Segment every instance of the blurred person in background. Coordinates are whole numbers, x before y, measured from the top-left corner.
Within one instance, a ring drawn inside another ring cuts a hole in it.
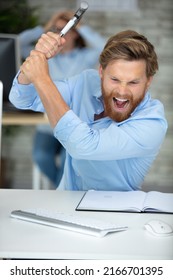
[[[97,67],[99,55],[105,43],[105,39],[90,27],[79,23],[76,27],[72,29],[65,35],[66,43],[59,54],[48,60],[50,77],[54,80],[61,80],[80,73],[86,69]],[[33,160],[39,168],[41,172],[49,178],[53,186],[57,187],[62,177],[65,157],[65,151],[59,141],[54,137],[52,129],[49,125],[39,125],[37,127],[33,142]],[[70,19],[73,17],[74,13],[71,11],[65,10],[67,11],[60,11],[53,15],[49,21],[47,22],[45,26],[36,26],[35,28],[26,30],[19,34],[22,58],[24,59],[29,56],[31,50],[33,49],[36,42],[41,36],[44,33],[51,31],[59,33]],[[60,156],[60,160],[57,164],[57,157]]]

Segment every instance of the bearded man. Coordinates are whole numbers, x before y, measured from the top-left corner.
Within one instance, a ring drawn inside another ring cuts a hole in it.
[[[52,32],[42,35],[31,54],[22,65],[14,81],[10,94],[10,100],[17,107],[21,109],[31,109],[37,111],[46,112],[54,132],[54,136],[59,140],[66,150],[66,159],[63,177],[59,187],[68,190],[87,190],[91,189],[100,190],[128,191],[140,189],[145,177],[158,153],[165,136],[167,128],[167,122],[164,115],[164,108],[159,100],[152,99],[149,90],[153,77],[158,69],[158,62],[154,47],[143,35],[131,30],[125,30],[111,37],[107,42],[100,56],[100,63],[99,70],[87,70],[71,78],[61,81],[52,81],[49,73],[47,60],[61,51],[66,40],[57,34]]]

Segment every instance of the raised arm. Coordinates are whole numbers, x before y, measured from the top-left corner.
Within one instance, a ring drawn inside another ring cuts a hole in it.
[[[47,113],[51,126],[54,127],[62,116],[69,110],[69,108],[61,96],[61,95],[51,79],[49,73],[47,60],[57,54],[62,49],[64,42],[65,44],[65,39],[54,33],[48,32],[47,34],[43,34],[36,45],[35,50],[31,51],[30,56],[25,60],[20,69],[21,72],[19,73],[18,80],[19,83],[25,85],[31,83],[34,85],[38,93]]]

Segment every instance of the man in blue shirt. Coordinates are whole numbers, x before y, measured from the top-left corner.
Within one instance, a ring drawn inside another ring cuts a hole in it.
[[[66,43],[63,47],[62,51],[48,60],[49,70],[50,75],[53,80],[65,79],[80,73],[84,70],[89,68],[96,69],[98,66],[98,58],[105,44],[105,39],[98,33],[90,27],[79,23],[65,35]],[[54,137],[51,126],[42,124],[37,126],[36,132],[34,136],[33,147],[33,160],[38,166],[41,172],[48,177],[51,182],[53,187],[57,187],[63,174],[65,153],[59,141]],[[22,58],[25,59],[29,56],[30,52],[34,47],[33,42],[37,41],[43,33],[54,30],[59,33],[73,16],[75,12],[68,10],[56,12],[46,24],[44,27],[40,26],[36,26],[35,28],[23,31],[19,36]],[[59,158],[59,164],[57,164],[57,155]]]
[[[35,49],[22,65],[19,73],[15,79],[10,94],[10,100],[16,107],[41,111],[46,110],[50,123],[54,130],[54,135],[66,149],[66,158],[64,174],[60,184],[60,188],[75,190],[85,190],[89,189],[127,191],[140,189],[145,176],[159,151],[167,129],[167,123],[165,119],[163,105],[157,100],[152,99],[148,90],[154,75],[158,69],[157,55],[152,44],[142,35],[134,31],[127,30],[111,37],[107,42],[100,56],[100,64],[99,71],[93,70],[87,70],[71,78],[61,81],[52,81],[48,71],[47,60],[59,52],[66,40],[51,32],[43,35],[38,42]]]

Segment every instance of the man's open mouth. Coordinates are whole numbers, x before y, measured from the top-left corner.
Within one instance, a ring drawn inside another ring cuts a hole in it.
[[[129,102],[129,100],[127,99],[122,99],[113,97],[114,105],[119,109],[124,109],[128,106]]]

